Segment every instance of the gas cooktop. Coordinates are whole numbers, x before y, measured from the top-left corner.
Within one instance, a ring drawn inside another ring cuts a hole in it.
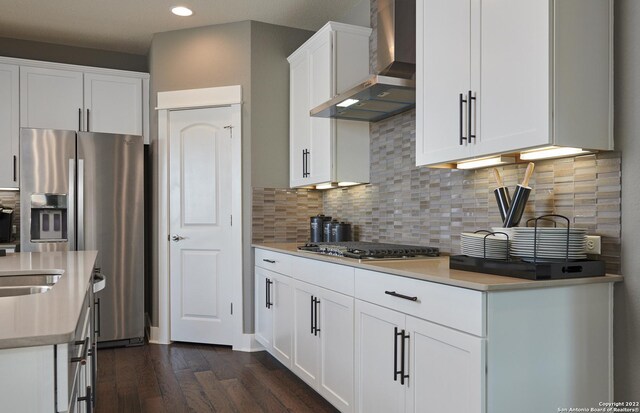
[[[329,242],[309,243],[298,247],[298,250],[317,253],[327,255],[338,256],[357,259],[401,259],[427,257],[435,257],[439,256],[439,248],[396,244],[379,243],[369,242],[353,242]]]

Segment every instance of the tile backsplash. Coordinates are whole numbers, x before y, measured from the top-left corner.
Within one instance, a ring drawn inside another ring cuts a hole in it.
[[[309,240],[309,218],[322,212],[322,192],[313,190],[299,189],[254,188],[252,195],[253,200],[252,207],[252,242],[303,242]]]
[[[13,235],[12,241],[15,242],[19,241],[20,227],[20,204],[19,206],[20,193],[17,191],[0,191],[0,206],[14,210],[13,219],[13,223],[16,227],[16,233],[17,234]]]
[[[415,167],[415,111],[411,111],[371,125],[371,184],[323,192],[323,213],[352,223],[359,240],[406,243],[439,247],[443,252],[459,253],[460,233],[499,226],[501,221],[494,194],[495,183],[490,169],[468,171]],[[621,161],[619,152],[609,152],[569,158],[536,162],[536,169],[529,185],[533,188],[520,226],[525,225],[527,219],[546,214],[560,214],[569,217],[572,226],[586,228],[589,233],[602,236],[602,257],[607,263],[607,270],[616,274],[620,271],[621,195]],[[498,168],[512,194],[517,183],[523,179],[526,163]]]

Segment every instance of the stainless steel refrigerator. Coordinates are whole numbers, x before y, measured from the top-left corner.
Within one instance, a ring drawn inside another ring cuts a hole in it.
[[[100,317],[99,325],[101,346],[141,344],[144,338],[144,215],[143,139],[139,136],[41,129],[21,129],[20,195],[21,215],[20,241],[22,251],[98,250],[96,266],[107,278],[106,287],[95,295]]]

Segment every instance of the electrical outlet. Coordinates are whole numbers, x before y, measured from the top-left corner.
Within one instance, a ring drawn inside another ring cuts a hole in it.
[[[586,253],[589,254],[601,254],[601,236],[587,235],[586,238]]]

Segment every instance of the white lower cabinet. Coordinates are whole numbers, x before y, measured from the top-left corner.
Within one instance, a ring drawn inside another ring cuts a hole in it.
[[[255,301],[256,305],[255,328],[255,338],[267,351],[272,351],[273,324],[273,313],[271,306],[269,290],[273,280],[273,276],[271,271],[255,266],[255,286],[256,296]]]
[[[284,275],[256,266],[255,270],[256,290],[256,332],[255,337],[258,342],[284,365],[291,369],[293,341],[293,292],[292,279]]]
[[[407,315],[406,320],[406,330],[408,354],[408,376],[406,390],[406,412],[415,413],[463,412],[480,413],[484,411],[485,377],[485,340],[477,337]]]
[[[400,312],[356,299],[356,335],[357,413],[376,413],[409,412],[414,413],[449,412],[483,413],[484,366],[483,339],[404,314]]]
[[[381,412],[388,413],[405,411],[405,387],[399,382],[399,375],[395,373],[400,369],[400,357],[398,343],[395,333],[404,329],[405,321],[405,314],[359,300],[355,302],[355,316],[356,392],[357,396],[356,405],[356,411],[362,413],[370,413]]]
[[[354,387],[353,332],[354,298],[300,281],[295,281],[294,294],[294,358],[292,370],[326,399],[343,412],[353,412]]]
[[[554,411],[563,406],[597,406],[600,401],[613,401],[612,350],[613,284],[605,279],[598,283],[548,285],[544,288],[516,287],[510,290],[481,291],[257,249],[256,256],[256,338],[267,350],[342,412],[375,413],[509,413],[517,411],[528,413]]]

